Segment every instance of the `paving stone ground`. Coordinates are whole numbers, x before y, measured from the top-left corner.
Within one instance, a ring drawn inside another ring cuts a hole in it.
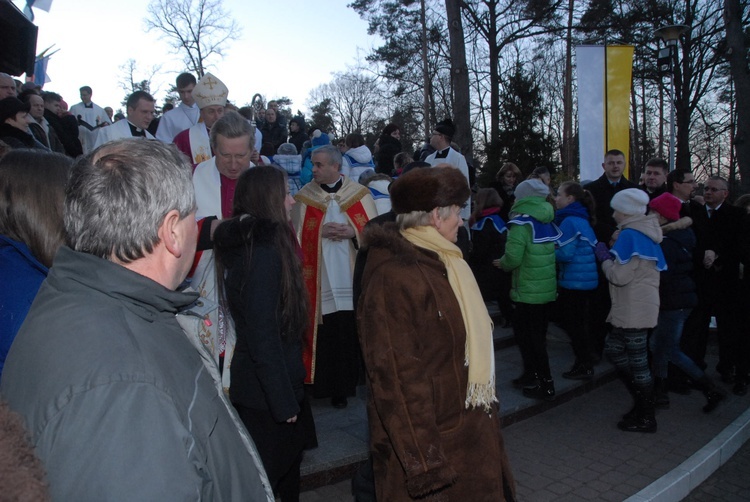
[[[658,431],[654,434],[625,433],[616,429],[616,423],[632,404],[622,384],[605,378],[608,362],[596,366],[602,385],[593,389],[571,386],[572,382],[561,379],[559,374],[570,367],[572,355],[568,341],[551,327],[548,339],[548,349],[556,385],[569,399],[559,398],[552,407],[532,416],[524,415],[530,401],[510,386],[510,379],[520,373],[520,358],[516,347],[511,346],[496,350],[496,364],[501,408],[510,425],[503,428],[506,446],[516,480],[518,501],[526,502],[622,501],[637,494],[645,488],[655,481],[669,479],[683,462],[702,449],[750,408],[750,395],[742,397],[731,395],[731,385],[719,384],[728,394],[727,398],[711,415],[704,414],[701,409],[705,401],[701,393],[695,391],[689,396],[670,394],[671,408],[657,412]],[[322,447],[307,452],[302,472],[324,472],[341,464],[341,459],[360,460],[366,456],[367,429],[364,397],[363,393],[345,410],[334,410],[325,403],[313,403]],[[713,476],[708,477],[686,500],[707,501],[750,501],[750,441]],[[352,502],[350,479],[302,492],[301,502]],[[711,377],[718,357],[713,343],[707,355]],[[510,333],[497,333],[496,338],[508,337]],[[676,502],[675,498],[663,499]]]
[[[671,409],[657,412],[658,430],[655,434],[624,433],[616,429],[616,423],[631,404],[627,393],[618,382],[612,382],[543,413],[504,428],[506,445],[517,483],[517,494],[520,501],[540,502],[621,501],[635,494],[679,465],[702,447],[750,407],[750,396],[740,397],[730,395],[714,413],[707,415],[702,412],[703,396],[696,392],[689,396],[671,395]],[[739,466],[728,463],[719,472],[731,481],[707,481],[696,496],[705,496],[694,500],[750,500],[750,454],[745,459],[738,456]],[[304,502],[352,502],[349,480],[303,493],[300,499]],[[716,498],[717,489],[731,484],[732,489],[730,498]]]
[[[729,461],[705,481],[688,496],[683,500],[687,502],[713,502],[720,501],[731,502],[750,501],[750,442],[747,442]]]

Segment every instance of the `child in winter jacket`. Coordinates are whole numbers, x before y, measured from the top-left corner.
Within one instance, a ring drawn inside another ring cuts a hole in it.
[[[550,369],[546,345],[546,336],[549,314],[549,304],[556,299],[555,242],[561,234],[558,228],[553,224],[554,210],[546,199],[550,189],[539,179],[530,179],[519,184],[515,191],[516,201],[512,207],[505,253],[498,263],[503,270],[512,272],[511,300],[516,304],[513,323],[514,335],[522,356],[524,367],[524,374],[513,382],[523,388],[524,396],[548,400],[554,399],[555,391]]]
[[[503,202],[495,188],[480,188],[477,194],[474,211],[469,221],[470,226],[472,247],[468,262],[473,272],[485,301],[497,301],[499,309],[504,319],[504,327],[510,327],[512,322],[512,306],[509,295],[511,282],[509,273],[497,268],[493,262],[504,254],[507,235],[507,226],[500,216]]]
[[[659,272],[666,269],[666,262],[659,244],[662,240],[662,231],[655,213],[646,214],[649,201],[647,193],[639,189],[626,189],[615,194],[610,204],[614,211],[613,216],[618,226],[619,234],[609,253],[602,242],[597,245],[597,257],[602,263],[602,270],[609,283],[612,305],[607,321],[614,326],[605,343],[605,353],[616,368],[619,376],[634,397],[635,406],[617,425],[621,430],[636,432],[655,432],[657,427],[654,414],[653,385],[648,363],[647,346],[648,330],[656,326],[659,312]]]
[[[563,327],[570,337],[575,357],[575,363],[569,371],[563,373],[563,377],[569,379],[592,379],[594,372],[593,368],[594,362],[593,349],[590,326],[590,305],[594,292],[598,285],[598,276],[595,249],[597,242],[592,226],[595,215],[593,196],[577,182],[567,181],[559,187],[555,202],[557,208],[555,222],[563,234],[558,241],[555,254],[558,266],[558,299]]]

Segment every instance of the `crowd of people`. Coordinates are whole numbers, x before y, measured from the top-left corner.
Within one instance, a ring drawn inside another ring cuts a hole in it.
[[[11,77],[0,73],[0,266],[6,286],[0,294],[0,394],[21,415],[45,470],[52,498],[199,498],[298,501],[303,451],[318,445],[310,399],[325,399],[335,409],[346,408],[358,385],[367,382],[373,488],[379,500],[412,500],[434,495],[446,500],[515,500],[515,487],[500,428],[490,303],[496,301],[502,326],[512,329],[524,367],[513,383],[529,399],[553,400],[556,393],[545,340],[549,323],[556,320],[571,338],[571,364],[563,379],[592,379],[600,358],[607,356],[635,402],[617,425],[623,431],[656,432],[656,408],[669,408],[669,392],[701,389],[709,413],[725,398],[725,391],[710,378],[705,358],[711,318],[718,322],[719,378],[743,396],[750,381],[750,341],[743,331],[750,288],[743,267],[750,263],[750,200],[740,197],[733,207],[726,179],[710,176],[699,193],[692,172],[669,169],[661,158],[648,161],[642,187],[624,177],[625,154],[617,149],[605,153],[601,178],[584,184],[569,180],[555,187],[549,169],[540,166],[524,175],[513,162],[504,163],[490,187],[474,187],[468,162],[452,141],[456,131],[449,118],[439,123],[414,157],[401,145],[399,125],[387,124],[372,150],[359,132],[337,141],[299,117],[286,117],[272,100],[266,110],[232,107],[227,86],[210,72],[198,80],[186,72],[175,79],[180,103],[154,121],[155,99],[145,91],[133,92],[120,119],[92,102],[92,88],[80,87],[81,102],[68,109],[60,95],[26,84],[18,90]]]

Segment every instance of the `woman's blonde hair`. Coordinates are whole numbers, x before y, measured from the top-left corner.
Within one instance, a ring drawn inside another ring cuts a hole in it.
[[[431,222],[431,212],[423,211],[413,211],[408,213],[398,214],[396,221],[401,231],[409,228],[413,228],[423,226],[430,226]],[[447,219],[451,214],[452,206],[446,206],[444,207],[438,207],[438,217],[442,220]]]

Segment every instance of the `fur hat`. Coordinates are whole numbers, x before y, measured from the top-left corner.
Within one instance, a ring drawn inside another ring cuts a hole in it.
[[[192,95],[199,109],[214,105],[226,106],[228,94],[228,89],[225,84],[212,74],[208,72],[197,82],[192,92]]]
[[[649,207],[665,218],[670,221],[676,221],[680,219],[680,212],[682,205],[681,200],[669,193],[664,193],[653,199],[649,204]]]
[[[454,205],[463,206],[471,194],[466,178],[458,169],[451,167],[436,167],[430,168],[414,169],[402,175],[392,183],[390,188],[392,207],[393,211],[397,214],[409,213],[413,211],[423,211],[428,212],[438,207],[446,207]]]
[[[514,191],[515,199],[519,200],[524,198],[533,196],[545,198],[549,195],[549,187],[542,181],[539,179],[534,178],[523,181],[519,184]]]
[[[318,129],[313,132],[312,139],[312,145],[313,147],[326,145],[330,145],[330,140],[329,136]]]
[[[436,131],[444,135],[449,138],[453,137],[455,133],[455,128],[451,119],[449,117],[443,121],[438,123],[435,128]]]
[[[29,112],[30,108],[30,103],[24,103],[15,97],[8,97],[0,100],[0,123],[4,123],[7,118],[14,118],[20,112]]]
[[[637,188],[633,188],[623,190],[615,194],[610,203],[611,208],[627,215],[645,215],[649,202],[649,198],[646,192]]]

